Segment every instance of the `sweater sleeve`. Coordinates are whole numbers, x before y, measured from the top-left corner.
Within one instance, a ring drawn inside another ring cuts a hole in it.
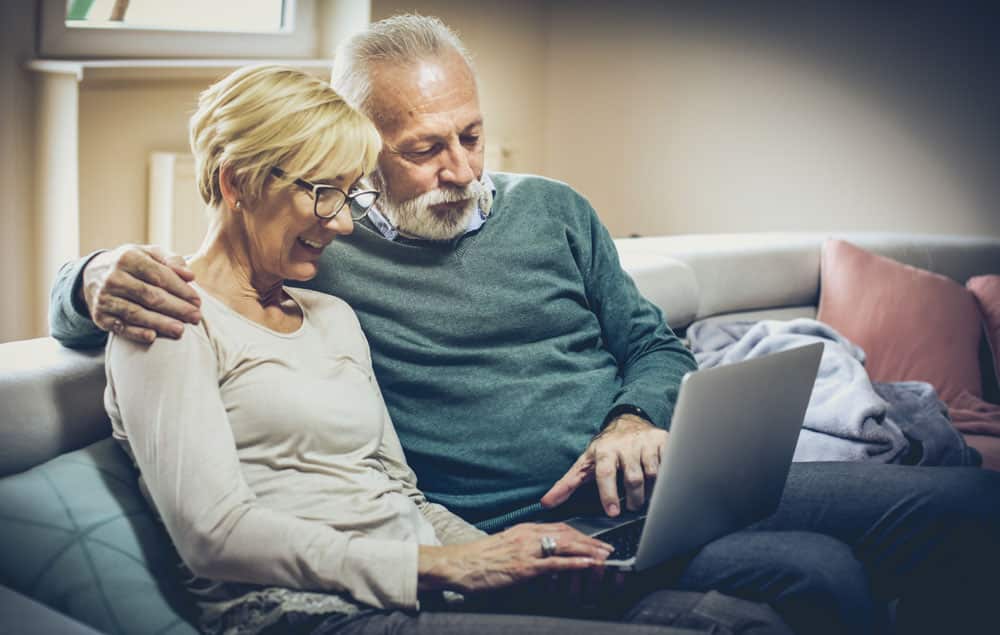
[[[613,398],[612,407],[625,404],[639,407],[650,415],[655,425],[668,430],[683,375],[697,367],[693,356],[669,327],[662,312],[639,292],[630,276],[622,269],[614,242],[590,205],[583,201],[589,218],[589,262],[580,263],[586,279],[588,299],[600,323],[605,344],[617,361],[622,379],[621,388]]]
[[[60,268],[50,292],[49,319],[50,333],[58,341],[65,346],[72,348],[99,348],[105,344],[108,334],[96,326],[86,312],[85,308],[78,305],[76,298],[82,279],[83,269],[102,251],[97,251],[83,258],[66,263]]]
[[[203,326],[187,326],[185,336],[176,341],[162,337],[147,347],[114,336],[108,345],[106,404],[119,436],[124,433],[148,492],[183,560],[196,575],[211,579],[271,585],[308,590],[347,592],[358,601],[380,608],[414,609],[417,605],[417,544],[368,538],[261,506],[245,480],[219,388],[217,356]]]

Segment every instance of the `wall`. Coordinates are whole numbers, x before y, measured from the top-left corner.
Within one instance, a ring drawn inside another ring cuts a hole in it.
[[[148,240],[146,225],[149,153],[158,150],[187,151],[187,122],[199,92],[213,80],[205,71],[172,68],[137,71],[122,66],[93,73],[84,70],[82,82],[75,83],[70,72],[53,83],[51,74],[24,72],[24,64],[36,55],[34,38],[37,30],[36,0],[0,3],[2,32],[0,47],[0,121],[3,125],[2,154],[4,170],[0,171],[5,198],[0,246],[0,261],[11,274],[6,290],[19,301],[0,305],[0,341],[43,335],[47,330],[46,321],[48,290],[56,265],[98,248]],[[336,43],[349,32],[368,23],[371,9],[367,0],[321,0],[309,27],[316,31],[315,56],[329,58]],[[302,65],[323,76],[329,71],[303,61]],[[38,177],[57,173],[61,178]],[[47,147],[47,153],[33,149]],[[60,206],[64,199],[73,203]]]
[[[80,252],[127,242],[145,242],[148,155],[154,150],[185,151],[187,147],[186,125],[199,91],[208,84],[207,80],[174,80],[84,82],[80,94]],[[476,46],[473,50],[483,82],[482,101],[489,131],[489,144],[501,146],[508,151],[503,160],[506,170],[543,172],[543,71],[538,61],[545,58],[546,9],[543,3],[517,0],[502,7],[489,3],[435,1],[421,3],[420,12],[444,16],[450,25]],[[373,0],[370,19],[380,19],[394,13],[415,9],[405,2]],[[331,50],[343,34],[324,38],[325,46]],[[337,22],[327,15],[330,25]]]
[[[26,338],[36,334],[38,298],[39,293],[31,264],[32,257],[34,192],[33,113],[35,94],[33,79],[22,65],[34,55],[35,3],[27,0],[0,3],[0,190],[3,194],[3,201],[0,205],[0,271],[5,272],[3,299],[0,303],[0,342]]]
[[[553,0],[550,5],[546,72],[545,173],[571,183],[589,197],[616,235],[761,230],[900,230],[1000,235],[1000,118],[1000,78],[993,67],[1000,54],[995,9],[973,3],[939,3],[933,10],[912,2],[875,9],[860,3],[783,2],[719,3]]]
[[[147,238],[147,203],[149,154],[155,151],[188,152],[188,120],[195,108],[198,95],[215,79],[200,76],[189,78],[161,78],[85,81],[80,89],[80,253],[128,242],[145,242]],[[369,3],[357,0],[320,0],[316,13],[318,42],[317,57],[331,57],[336,44],[352,29],[369,21]]]
[[[96,249],[132,242],[145,243],[147,234],[146,221],[149,154],[154,151],[187,151],[187,121],[195,107],[198,94],[209,84],[209,80],[174,80],[154,81],[116,80],[83,83],[80,92],[80,250],[84,255]]]
[[[1000,117],[1000,76],[992,67],[1000,56],[997,11],[985,2],[939,3],[932,9],[892,3],[879,9],[860,2],[737,3],[624,0],[614,3],[591,0],[515,0],[503,4],[454,0],[371,0],[371,19],[411,10],[439,16],[459,31],[477,59],[490,145],[505,148],[504,168],[562,178],[589,197],[615,235],[784,229],[905,230],[1000,235]],[[86,82],[80,93],[81,251],[145,238],[147,152],[186,148],[185,120],[204,81]],[[0,264],[8,271],[7,302],[0,303],[0,341],[38,334],[47,294],[34,280],[33,110],[37,103],[32,76],[22,70],[33,49],[35,1],[0,2],[0,184],[3,194]],[[318,15],[332,25],[345,8],[367,14],[367,2],[323,0]],[[321,28],[322,55],[344,35],[340,26]]]
[[[590,198],[615,235],[695,232],[835,229],[1000,234],[1000,181],[995,178],[1000,162],[1000,77],[991,66],[1000,56],[996,11],[986,2],[940,3],[934,8],[895,4],[876,9],[864,2],[718,2],[559,0],[492,3],[439,0],[372,0],[373,20],[406,10],[438,16],[458,31],[477,59],[490,141],[510,149],[506,169],[541,173],[567,181]]]

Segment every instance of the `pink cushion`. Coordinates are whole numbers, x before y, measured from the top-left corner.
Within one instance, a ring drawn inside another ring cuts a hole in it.
[[[965,434],[964,438],[967,444],[977,450],[980,454],[982,458],[982,468],[996,471],[1000,471],[1000,437]]]
[[[981,333],[979,310],[973,293],[947,277],[909,266],[872,253],[840,240],[829,240],[823,246],[821,262],[821,295],[817,317],[863,348],[867,356],[866,367],[872,380],[883,382],[917,380],[931,383],[944,401],[949,403],[964,392],[978,397],[982,396],[978,349]]]
[[[985,322],[991,349],[993,353],[994,365],[998,375],[1000,375],[1000,275],[985,275],[971,278],[967,281],[966,286],[975,296],[979,304],[983,319]]]
[[[954,427],[965,434],[991,436],[1000,438],[1000,405],[990,403],[968,393],[964,393],[953,399],[950,405],[949,412]]]

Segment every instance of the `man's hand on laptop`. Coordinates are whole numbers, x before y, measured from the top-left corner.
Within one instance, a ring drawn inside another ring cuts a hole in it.
[[[606,514],[612,517],[618,516],[621,510],[617,482],[620,471],[625,489],[625,502],[628,510],[640,510],[645,503],[647,492],[659,470],[660,459],[668,437],[668,432],[654,426],[643,418],[629,414],[624,414],[615,419],[599,434],[593,439],[585,452],[566,473],[541,499],[541,504],[548,508],[558,506],[567,500],[575,490],[587,482],[595,480],[602,505]]]
[[[177,338],[183,333],[184,321],[196,324],[200,321],[200,298],[188,283],[194,279],[194,275],[180,256],[168,253],[153,245],[130,245],[96,255],[84,269],[79,299],[87,308],[94,323],[100,328],[141,343],[150,343],[158,336]]]

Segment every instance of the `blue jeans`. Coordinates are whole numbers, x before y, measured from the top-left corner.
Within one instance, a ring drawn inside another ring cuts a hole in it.
[[[777,512],[749,528],[709,543],[695,554],[632,577],[623,588],[611,589],[590,615],[581,606],[558,607],[558,598],[528,587],[529,602],[516,592],[507,607],[501,594],[487,597],[481,611],[493,607],[522,615],[451,612],[374,612],[346,620],[331,619],[307,626],[302,633],[449,633],[564,632],[579,635],[592,632],[677,633],[687,627],[699,632],[778,633],[785,629],[758,606],[734,605],[717,596],[688,596],[657,590],[716,591],[755,602],[771,604],[796,633],[812,635],[826,633],[865,634],[883,632],[891,626],[885,609],[891,601],[899,600],[894,631],[901,633],[948,633],[981,632],[983,624],[996,624],[994,580],[1000,571],[1000,473],[971,468],[915,467],[858,463],[794,463]],[[585,616],[617,622],[566,620],[571,616]],[[719,611],[701,610],[699,602],[709,609],[716,599],[721,602]],[[543,616],[551,608],[561,617]],[[690,623],[703,614],[705,623]]]
[[[285,615],[282,622],[262,635],[369,635],[509,635],[605,635],[609,633],[626,635],[792,635],[769,606],[755,604],[713,592],[703,594],[677,591],[656,591],[639,600],[629,611],[614,622],[534,614],[515,611],[508,613],[430,610],[413,613],[398,611],[370,611],[353,617]]]
[[[1000,473],[973,468],[918,467],[861,463],[797,463],[793,465],[778,509],[773,515],[744,530],[707,544],[695,556],[640,575],[643,586],[703,591],[711,589],[753,601],[770,603],[797,633],[875,633],[887,629],[887,605],[897,599],[896,632],[973,632],[997,598],[991,586],[1000,572]],[[997,620],[995,613],[985,624]]]

